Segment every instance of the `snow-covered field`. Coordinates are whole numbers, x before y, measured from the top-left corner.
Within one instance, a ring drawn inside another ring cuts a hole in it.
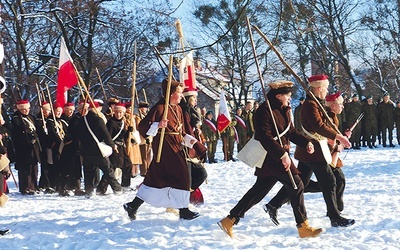
[[[275,226],[261,207],[281,188],[278,183],[261,203],[253,207],[234,229],[235,235],[233,239],[224,234],[216,223],[226,216],[229,211],[253,184],[255,180],[252,169],[239,162],[222,162],[215,164],[206,164],[209,177],[207,182],[201,188],[205,198],[205,205],[190,208],[201,213],[201,217],[191,221],[178,220],[178,216],[168,213],[162,208],[155,208],[147,204],[140,206],[137,221],[130,221],[121,206],[135,197],[135,191],[116,196],[109,190],[110,196],[95,196],[89,199],[82,197],[61,197],[57,195],[41,194],[33,196],[23,196],[19,194],[11,178],[7,181],[10,187],[10,198],[5,208],[0,208],[0,229],[11,228],[11,233],[0,238],[2,249],[163,249],[351,249],[400,249],[400,147],[386,148],[352,150],[345,151],[341,156],[344,160],[344,170],[347,180],[345,199],[344,217],[356,219],[356,224],[347,228],[332,228],[326,214],[326,207],[321,194],[304,194],[309,220],[312,226],[325,228],[325,232],[320,237],[305,239],[299,239],[290,205],[284,205],[277,215],[281,225]],[[142,177],[133,178],[132,188],[141,183]],[[222,153],[218,152],[217,158],[222,159]]]

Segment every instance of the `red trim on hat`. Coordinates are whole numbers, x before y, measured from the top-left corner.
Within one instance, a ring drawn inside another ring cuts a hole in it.
[[[101,105],[97,102],[93,101],[94,102],[89,102],[89,108],[99,108],[100,106]]]
[[[308,81],[311,82],[324,80],[328,80],[329,79],[327,75],[321,74],[323,75],[314,75],[308,78]]]
[[[325,100],[328,102],[334,102],[340,95],[341,97],[341,93],[340,92],[336,92],[336,93],[329,95],[326,96]]]

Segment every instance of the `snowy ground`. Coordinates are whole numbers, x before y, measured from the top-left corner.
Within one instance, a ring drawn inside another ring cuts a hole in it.
[[[56,195],[41,194],[33,196],[23,196],[19,194],[11,178],[7,181],[10,187],[10,198],[5,208],[0,208],[0,229],[11,228],[11,233],[1,237],[2,249],[191,249],[354,249],[400,249],[400,161],[400,147],[392,148],[380,148],[375,149],[349,150],[341,154],[345,165],[344,170],[347,180],[344,216],[356,219],[356,224],[347,228],[332,228],[326,215],[326,208],[321,194],[305,194],[305,201],[311,226],[326,228],[325,232],[317,238],[299,239],[290,205],[284,205],[277,215],[281,226],[275,226],[263,210],[262,205],[271,199],[280,187],[278,183],[261,203],[253,207],[234,229],[235,236],[232,240],[222,232],[216,223],[226,216],[229,211],[253,184],[255,180],[252,169],[239,162],[222,162],[206,166],[209,175],[208,183],[201,186],[205,199],[205,204],[199,207],[190,207],[195,211],[200,212],[202,216],[192,221],[181,221],[177,215],[166,213],[164,208],[154,208],[147,204],[142,205],[138,213],[138,220],[130,222],[121,204],[134,199],[135,191],[118,196],[111,194],[104,197],[96,196],[90,199],[79,197],[60,197]],[[142,181],[141,176],[133,179],[132,188]],[[218,152],[217,158],[222,159],[222,153]]]

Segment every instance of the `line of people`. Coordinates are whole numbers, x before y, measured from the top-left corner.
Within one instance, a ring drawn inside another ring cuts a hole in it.
[[[129,103],[120,103],[116,98],[110,98],[108,103],[109,109],[106,115],[102,113],[102,100],[97,100],[90,102],[79,102],[76,113],[74,103],[66,103],[63,107],[45,102],[40,103],[40,111],[35,117],[30,114],[31,103],[27,100],[19,100],[16,105],[16,109],[9,122],[4,122],[2,136],[6,143],[8,156],[18,172],[18,187],[21,194],[33,195],[40,192],[51,193],[58,192],[61,196],[76,195],[85,195],[89,197],[93,195],[95,188],[98,195],[105,195],[109,184],[115,193],[121,192],[123,188],[129,191],[131,183],[131,178],[139,174],[145,177],[151,157],[150,145],[151,141],[132,136],[136,130],[136,126],[147,113],[148,103],[143,102],[139,103],[138,114],[132,114]],[[113,148],[113,153],[108,157],[103,157],[94,141],[94,136],[100,141],[104,141]],[[84,190],[81,188],[81,178],[84,177]],[[40,165],[40,179],[37,178]],[[117,181],[120,177],[122,181]]]

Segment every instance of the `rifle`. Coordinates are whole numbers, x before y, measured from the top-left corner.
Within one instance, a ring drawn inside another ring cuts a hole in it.
[[[338,159],[339,159],[339,153],[341,152],[333,151],[332,154],[332,161],[329,165],[334,168],[336,168]],[[348,129],[351,133],[354,129],[358,124],[364,116],[364,115],[363,111],[357,118],[350,128]]]
[[[249,18],[247,17],[246,19],[247,23],[247,27],[248,29],[253,52],[255,61],[257,68],[258,74],[266,104],[271,115],[272,120],[274,127],[276,133],[281,147],[283,148],[283,144],[279,135],[280,134],[276,123],[268,97],[265,88],[263,79],[258,61],[254,43],[252,36],[252,33]],[[289,178],[293,187],[293,189],[298,189],[298,188],[295,182],[292,174],[290,169],[290,167],[288,171]]]

